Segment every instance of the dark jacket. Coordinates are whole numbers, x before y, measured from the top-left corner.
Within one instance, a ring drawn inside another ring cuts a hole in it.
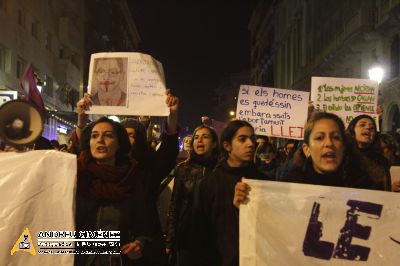
[[[265,180],[266,176],[259,172],[253,163],[246,167],[230,167],[225,161],[208,176],[204,179],[200,185],[199,194],[199,207],[196,211],[196,225],[194,233],[196,236],[196,260],[199,265],[205,265],[210,266],[214,265],[229,266],[235,266],[239,265],[239,211],[233,204],[234,191],[236,183],[240,181],[242,177],[253,179]]]
[[[293,166],[281,180],[284,182],[290,182],[308,184],[344,187],[366,189],[382,190],[382,187],[374,181],[374,179],[370,174],[362,160],[361,155],[353,154],[352,156],[346,155],[342,164],[335,172],[328,174],[320,174],[315,171],[313,167],[311,159],[304,159],[302,150],[298,150],[293,160]]]
[[[151,229],[152,242],[147,247],[144,251],[144,257],[146,258],[148,265],[165,265],[167,262],[167,258],[165,252],[165,248],[163,235],[156,203],[158,196],[161,181],[168,175],[175,165],[176,157],[179,151],[178,140],[177,134],[173,135],[168,135],[164,133],[161,137],[161,145],[157,151],[149,150],[146,154],[146,156],[139,161],[139,166],[138,175],[145,190],[145,203],[150,213],[150,218],[146,222]]]
[[[212,159],[208,160],[197,160],[192,158],[191,160],[178,164],[174,171],[175,180],[174,181],[174,185],[168,217],[168,226],[166,242],[166,246],[178,253],[182,250],[185,250],[185,254],[178,255],[178,258],[182,258],[178,264],[179,265],[186,265],[193,259],[190,255],[191,245],[193,241],[191,234],[193,219],[193,207],[196,208],[195,204],[194,195],[198,193],[199,185],[202,179],[211,172],[215,165],[216,161]]]
[[[359,149],[360,153],[362,154],[364,163],[368,171],[373,178],[377,186],[381,188],[380,190],[384,190],[389,191],[391,190],[390,164],[388,160],[372,146],[368,148]]]
[[[144,236],[143,240],[146,244],[143,250],[143,258],[135,262],[122,255],[124,265],[140,265],[153,266],[165,265],[167,262],[163,237],[156,204],[160,183],[163,177],[167,175],[175,164],[175,159],[178,152],[178,139],[177,135],[172,135],[162,134],[162,144],[158,151],[148,150],[138,164],[138,168],[135,172],[136,187],[134,196],[136,197],[112,204],[108,202],[96,201],[77,195],[76,220],[77,218],[77,230],[111,230],[110,228],[114,228],[113,230],[121,230],[121,245],[133,241],[138,234]],[[94,260],[94,256],[77,255],[75,265],[86,265]],[[108,256],[102,255],[104,260],[104,258],[108,259]]]
[[[133,196],[119,201],[112,201],[101,199],[90,198],[85,195],[77,194],[76,201],[76,228],[77,232],[82,231],[95,231],[99,230],[108,231],[120,231],[120,246],[135,240],[140,240],[144,245],[144,250],[151,241],[151,228],[146,221],[152,218],[145,204],[144,198],[145,198],[144,192],[145,190],[137,176],[133,175],[130,177],[135,180]],[[113,259],[119,265],[143,265],[143,259],[135,261],[130,260],[126,255],[117,255],[112,258],[108,255],[75,255],[75,265],[91,265],[95,261],[100,265],[108,265],[108,260]],[[80,169],[78,163],[78,178],[80,178]]]

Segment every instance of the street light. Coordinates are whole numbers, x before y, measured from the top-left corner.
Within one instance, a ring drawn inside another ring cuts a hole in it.
[[[114,115],[110,116],[108,118],[116,122],[120,122],[120,121],[119,117],[118,117]]]
[[[235,111],[231,110],[229,113],[229,114],[232,118],[235,114]]]
[[[383,76],[384,72],[382,68],[382,67],[377,66],[377,67],[370,68],[368,72],[369,74],[369,79],[378,82],[378,84],[381,83]]]

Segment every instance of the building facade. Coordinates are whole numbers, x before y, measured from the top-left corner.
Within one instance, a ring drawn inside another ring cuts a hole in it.
[[[260,70],[272,66],[273,87],[303,90],[310,90],[312,76],[340,77],[353,78],[368,78],[368,70],[375,66],[381,66],[384,70],[384,78],[380,85],[380,97],[379,101],[383,108],[382,131],[392,131],[400,127],[399,105],[400,101],[400,86],[399,82],[400,50],[399,39],[400,27],[400,0],[395,0],[290,0],[272,1],[266,10],[262,8],[255,9],[249,27],[252,37],[263,36],[268,37],[258,37],[258,46],[252,43],[252,54],[255,58],[252,62],[252,81],[256,84],[267,85],[263,79],[256,78],[261,74]],[[266,27],[258,27],[254,25],[269,25]]]
[[[127,0],[86,0],[85,32],[85,62],[84,60],[85,85],[88,84],[88,78],[90,58],[92,53],[105,52],[133,52],[138,51],[141,39],[137,30],[136,25],[128,7]]]
[[[57,129],[63,128],[63,132],[73,127],[73,123],[57,116],[55,112],[71,111],[82,89],[83,71],[83,28],[84,6],[82,1],[76,0],[0,0],[0,22],[1,26],[0,43],[0,90],[17,91],[19,96],[24,94],[18,82],[28,65],[32,64],[35,72],[39,74],[43,81],[41,93],[45,104],[50,113],[46,121],[43,136],[53,140],[57,138]]]

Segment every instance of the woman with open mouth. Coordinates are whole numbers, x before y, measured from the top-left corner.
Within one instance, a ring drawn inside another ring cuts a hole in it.
[[[198,189],[200,183],[203,178],[213,170],[217,162],[218,150],[218,137],[214,129],[207,126],[203,125],[196,128],[190,141],[189,157],[175,168],[174,173],[175,178],[171,201],[168,218],[168,226],[166,242],[167,252],[173,258],[170,264],[181,265],[192,265],[194,260],[192,252],[192,245],[193,239],[191,235],[193,220],[192,210],[197,207],[194,197],[195,193]]]
[[[391,191],[390,165],[389,161],[384,157],[380,150],[379,143],[379,139],[375,121],[370,115],[359,115],[352,120],[348,125],[347,132],[357,149],[361,153],[366,166],[371,174],[380,190],[384,190]]]
[[[316,112],[311,115],[306,124],[304,130],[304,145],[295,152],[293,166],[289,172],[283,177],[282,181],[289,182],[308,184],[344,187],[381,190],[382,188],[368,170],[361,154],[359,154],[350,142],[345,134],[345,127],[343,121],[339,117],[334,114],[325,112]],[[238,206],[243,203],[247,198],[250,187],[246,184],[240,181],[235,188],[234,205]]]

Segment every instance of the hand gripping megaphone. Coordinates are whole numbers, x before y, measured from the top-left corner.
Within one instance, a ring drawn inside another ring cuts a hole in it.
[[[44,124],[43,118],[37,108],[29,102],[21,100],[13,100],[5,103],[0,106],[0,137],[8,144],[15,147],[22,147],[34,143],[36,139],[40,137],[42,133]]]

